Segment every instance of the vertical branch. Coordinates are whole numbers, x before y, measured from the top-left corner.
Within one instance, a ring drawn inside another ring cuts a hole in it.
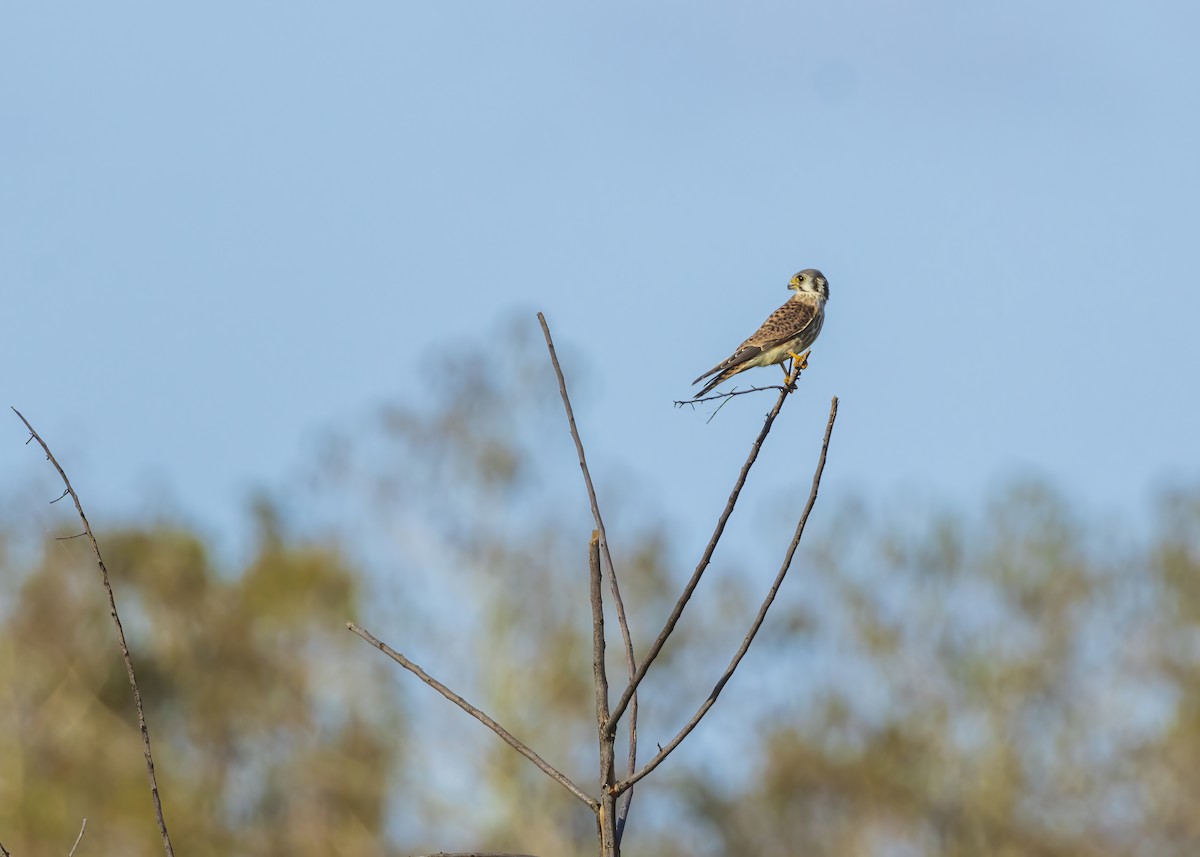
[[[548,325],[543,314],[539,312],[538,317],[557,378],[570,432],[575,445],[599,539],[599,544],[608,573],[609,581],[625,651],[630,687],[636,688],[635,676],[637,672],[637,664],[627,619],[594,487],[587,464],[584,448],[577,428],[564,377],[556,352]],[[636,768],[637,742],[637,699],[635,693],[630,693],[628,698],[624,698],[621,706],[622,714],[628,705],[630,711],[629,728],[629,745],[627,763],[627,776],[632,775]],[[618,837],[623,830],[633,796],[629,790],[623,800],[618,821]],[[617,718],[609,718],[606,731],[615,734]]]
[[[601,857],[619,857],[619,848],[616,835],[616,797],[613,787],[615,780],[615,732],[607,729],[608,715],[608,685],[605,662],[604,612],[602,598],[602,577],[598,531],[593,530],[589,546],[589,566],[590,598],[593,615],[593,664],[597,727],[600,752],[600,784],[601,800],[597,813],[597,819]]]
[[[108,572],[95,537],[77,495],[61,465],[56,460],[46,443],[17,409],[11,408],[29,430],[32,439],[37,441],[61,477],[67,493],[71,496],[97,561],[109,602],[110,614],[115,626],[120,649],[133,695],[138,723],[142,739],[145,762],[156,819],[167,857],[173,857],[173,850],[164,818],[151,748],[150,738],[132,661],[116,606],[115,599]]]
[[[598,531],[593,530],[589,546],[589,566],[590,596],[593,618],[593,665],[596,712],[600,734],[602,749],[606,738],[604,727],[608,719],[608,682],[606,673],[605,656],[604,615],[602,599],[601,574]],[[611,782],[602,782],[602,786],[611,785]]]

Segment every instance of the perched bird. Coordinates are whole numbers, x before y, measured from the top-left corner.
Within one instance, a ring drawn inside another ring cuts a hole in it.
[[[816,339],[823,325],[826,303],[829,298],[828,282],[823,274],[815,269],[804,269],[793,276],[787,287],[796,292],[786,303],[770,315],[758,330],[743,342],[731,356],[697,378],[693,385],[712,375],[716,375],[693,398],[700,398],[731,377],[750,368],[782,363],[790,357],[795,367],[806,368],[808,353],[799,354],[810,347]],[[785,366],[785,375],[791,374]]]

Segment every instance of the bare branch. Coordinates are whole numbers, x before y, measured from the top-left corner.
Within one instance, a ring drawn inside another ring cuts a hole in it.
[[[597,530],[600,537],[600,546],[609,574],[610,584],[625,647],[630,676],[636,669],[636,662],[630,633],[613,563],[606,538],[606,533],[580,435],[578,431],[566,386],[565,378],[559,362],[548,325],[543,314],[539,312],[538,316],[557,378],[572,438],[574,442]]]
[[[720,399],[727,399],[756,392],[768,390],[789,391],[785,385],[767,385],[765,386],[753,386],[743,390],[734,388],[729,391],[700,398],[684,400],[674,400],[673,404],[677,407],[693,406]]]
[[[18,410],[11,408],[25,425],[34,440],[42,447],[48,459],[58,472],[65,486],[66,493],[70,495],[81,520],[99,566],[118,640],[132,692],[143,745],[144,757],[156,818],[166,855],[173,857],[173,850],[164,817],[151,749],[150,738],[132,661],[116,606],[115,599],[108,572],[96,540],[78,497],[62,467],[57,461],[46,443]]]
[[[642,660],[635,675],[610,713],[609,723],[612,727],[622,716],[626,707],[649,668],[672,632],[709,563],[726,525],[732,513],[750,470],[756,460],[762,445],[781,409],[789,393],[783,388],[776,403],[765,419],[763,427],[753,443],[747,459],[742,467],[726,505],[718,520],[713,534],[698,564],[661,631]]]
[[[629,680],[632,686],[637,669],[637,664],[630,631],[616,575],[596,494],[586,460],[584,448],[574,417],[563,372],[557,356],[548,324],[543,314],[539,312],[537,316],[542,328],[553,368],[556,374],[570,432],[575,445],[591,508],[599,537],[599,543],[608,572],[610,587],[625,651]],[[627,768],[627,776],[632,775],[636,768],[637,738],[637,699],[635,694],[621,706],[623,711],[627,704],[630,711]],[[619,812],[617,842],[628,815],[633,795],[631,791],[626,795]],[[603,732],[614,733],[617,720],[610,717],[604,728]]]
[[[630,708],[628,747],[626,766],[626,777],[630,777],[636,769],[637,745],[637,724],[638,704],[636,692],[631,701]],[[618,849],[621,843],[633,796],[633,788],[624,792],[621,803],[618,809],[615,833],[615,842]]]
[[[597,815],[601,857],[613,857],[616,853],[616,796],[612,789],[615,779],[615,735],[606,731],[608,716],[608,684],[605,665],[605,643],[602,592],[602,579],[598,530],[593,530],[589,547],[590,598],[593,614],[593,665],[599,750],[601,807]]]
[[[834,397],[831,403],[831,408],[819,458],[812,482],[811,491],[780,569],[751,626],[735,655],[707,698],[690,720],[665,747],[660,747],[659,753],[634,775],[616,786],[617,793],[630,787],[660,764],[688,735],[711,708],[743,658],[764,621],[767,613],[788,571],[817,498],[820,482],[837,413],[838,399]]]
[[[347,628],[391,658],[470,715],[488,727],[503,740],[595,812],[599,810],[599,802],[587,795],[584,791],[485,713],[468,702],[439,681],[425,672],[421,667],[387,645],[359,626],[348,622]]]
[[[608,684],[605,661],[604,615],[602,598],[599,541],[599,532],[593,529],[589,550],[590,598],[593,616],[593,667],[597,724],[601,731],[600,736],[602,751],[606,738],[603,729],[608,719]]]
[[[73,857],[85,831],[87,822],[86,816],[82,821],[82,825],[76,840],[67,857]]]
[[[11,855],[3,845],[4,844],[0,843],[0,857],[11,857]]]

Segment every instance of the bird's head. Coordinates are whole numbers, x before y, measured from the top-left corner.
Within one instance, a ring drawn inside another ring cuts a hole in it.
[[[788,288],[799,293],[805,293],[818,295],[825,300],[829,300],[829,290],[827,278],[818,269],[805,269],[795,274],[789,282]]]

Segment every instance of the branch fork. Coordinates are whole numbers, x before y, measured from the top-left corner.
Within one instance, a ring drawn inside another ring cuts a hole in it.
[[[655,769],[696,727],[713,705],[748,651],[792,563],[816,500],[837,413],[838,399],[833,399],[807,504],[800,517],[776,577],[740,645],[704,702],[678,732],[642,767],[637,768],[637,689],[675,628],[709,564],[760,451],[789,394],[794,391],[802,368],[793,361],[784,385],[736,390],[675,405],[694,404],[770,389],[780,392],[752,446],[698,563],[661,630],[639,662],[636,656],[600,509],[562,371],[545,316],[537,314],[557,378],[568,426],[575,447],[595,525],[588,544],[589,592],[593,621],[592,661],[599,756],[599,797],[594,797],[484,713],[404,656],[351,622],[347,627],[474,717],[595,813],[601,857],[618,857],[635,784]],[[605,660],[603,581],[607,577],[621,636],[628,677],[615,704],[610,706]],[[628,751],[622,777],[616,778],[616,736],[627,711]]]

